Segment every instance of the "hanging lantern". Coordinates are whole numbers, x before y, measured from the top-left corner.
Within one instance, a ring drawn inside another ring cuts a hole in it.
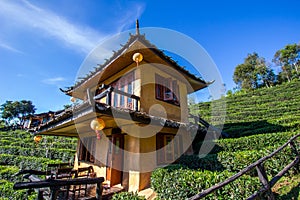
[[[38,135],[33,137],[35,138],[34,139],[35,143],[37,143],[37,144],[41,141],[42,137],[43,136]]]
[[[132,58],[134,62],[135,61],[137,63],[137,67],[139,64],[143,59],[143,55],[140,53],[135,53]]]
[[[76,98],[75,97],[71,97],[70,100],[70,101],[74,103],[76,100]]]
[[[105,125],[105,123],[101,118],[97,118],[93,120],[92,120],[90,124],[91,129],[95,130],[95,131],[97,135],[97,139],[100,140],[101,138],[100,132],[99,131],[104,129]]]

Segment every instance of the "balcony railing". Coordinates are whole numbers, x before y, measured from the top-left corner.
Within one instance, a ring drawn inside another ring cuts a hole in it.
[[[133,105],[131,106],[135,111],[139,111],[139,107],[140,97],[117,89],[111,86],[110,86],[103,84],[99,87],[99,91],[103,91],[93,97],[91,97],[91,94],[88,90],[88,98],[90,103],[92,102],[91,100],[98,102],[99,102],[103,99],[106,98],[106,104],[113,107],[117,107],[117,105],[114,105],[112,98],[113,98],[112,94],[114,93],[120,95],[120,96],[124,96],[128,98],[132,99],[132,101]],[[126,108],[128,108],[128,106],[123,106]]]

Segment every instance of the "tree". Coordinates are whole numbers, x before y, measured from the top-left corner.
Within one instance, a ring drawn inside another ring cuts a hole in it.
[[[26,115],[34,114],[36,109],[35,108],[31,101],[23,100],[19,101],[7,101],[3,104],[1,105],[0,109],[2,118],[6,120],[8,123],[12,120],[16,118],[19,119],[20,122],[22,122],[23,117],[28,116]]]
[[[63,105],[63,106],[65,110],[73,107],[72,106],[71,104],[67,104]]]
[[[254,53],[250,54],[244,59],[244,63],[238,65],[235,69],[233,79],[234,81],[240,89],[254,89],[264,85],[267,87],[271,87],[275,80],[275,75],[272,69],[266,63],[265,59],[254,52]]]
[[[300,78],[299,66],[300,62],[300,45],[294,44],[289,44],[284,47],[284,48],[277,51],[274,56],[273,61],[276,65],[281,67],[282,71],[278,74],[284,82],[284,79],[290,82],[291,80],[296,78]]]
[[[257,77],[257,81],[258,87],[262,87],[265,86],[268,88],[273,86],[276,81],[276,76],[274,73],[274,72],[266,62],[264,58],[260,57],[259,56],[258,61],[255,67],[255,72]]]

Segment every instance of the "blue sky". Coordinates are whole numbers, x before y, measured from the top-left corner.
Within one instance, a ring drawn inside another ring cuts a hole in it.
[[[256,52],[270,62],[275,52],[287,44],[300,42],[300,1],[260,1],[256,0],[250,1],[177,1],[119,1],[53,0],[49,1],[27,0],[0,0],[0,60],[1,68],[0,91],[0,105],[7,100],[32,100],[38,112],[62,109],[64,104],[70,103],[69,98],[58,90],[62,87],[73,85],[78,69],[88,53],[102,41],[113,35],[135,27],[135,20],[139,18],[141,27],[161,27],[175,30],[188,35],[204,47],[217,65],[227,89],[232,89],[235,85],[232,80],[233,73],[235,66],[241,63],[248,53]]]

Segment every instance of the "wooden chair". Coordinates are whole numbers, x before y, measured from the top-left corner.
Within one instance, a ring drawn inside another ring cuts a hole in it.
[[[55,175],[55,179],[71,179],[76,176],[77,171],[72,168],[58,168],[56,171]],[[70,186],[65,186],[67,187],[61,187],[58,191],[58,193],[62,193],[64,199],[68,199],[69,197]]]
[[[94,172],[94,170],[92,166],[87,167],[79,168],[78,168],[76,173],[75,178],[87,178],[91,177],[91,176]],[[75,198],[77,191],[78,193],[77,197],[81,197],[80,196],[81,191],[84,191],[84,196],[88,195],[87,194],[88,184],[85,184],[83,185],[74,186],[72,189],[72,190],[69,191],[72,193],[74,193],[74,196]]]

